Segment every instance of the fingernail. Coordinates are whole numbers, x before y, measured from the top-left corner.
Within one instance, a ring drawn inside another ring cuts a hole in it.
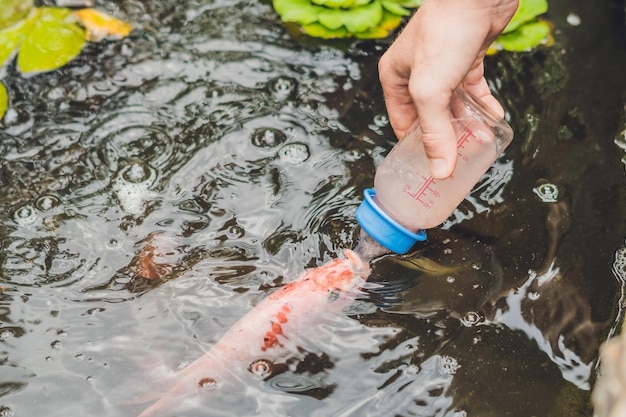
[[[429,160],[429,168],[432,176],[437,179],[444,179],[448,177],[448,162],[444,159],[435,158]]]

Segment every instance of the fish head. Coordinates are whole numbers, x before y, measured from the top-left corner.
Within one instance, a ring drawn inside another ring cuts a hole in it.
[[[322,290],[329,292],[348,292],[356,290],[362,285],[369,275],[370,271],[369,265],[364,261],[353,251],[346,249],[344,252],[344,259],[338,258],[331,261],[326,264],[308,271],[318,287]]]

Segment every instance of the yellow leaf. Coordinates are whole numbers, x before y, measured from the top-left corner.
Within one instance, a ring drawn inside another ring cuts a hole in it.
[[[131,32],[132,28],[130,24],[107,14],[89,8],[79,10],[74,13],[82,25],[86,30],[86,36],[87,40],[97,42],[107,37],[113,37],[119,39],[126,37]]]
[[[2,82],[0,82],[0,120],[1,120],[8,107],[8,96],[6,88]]]

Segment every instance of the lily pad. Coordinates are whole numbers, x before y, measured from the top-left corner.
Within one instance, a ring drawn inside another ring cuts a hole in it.
[[[505,29],[504,28],[503,34],[509,33],[515,30],[524,24],[547,12],[548,8],[547,0],[520,0],[518,9]]]
[[[0,30],[10,27],[20,21],[24,20],[32,8],[33,6],[33,0],[0,0]]]
[[[23,72],[34,72],[54,70],[66,64],[78,55],[86,42],[84,30],[71,18],[71,10],[63,8],[53,8],[43,7],[37,9],[35,16],[30,18],[32,22],[28,34],[22,42],[18,56],[18,68]]]
[[[30,26],[31,20],[29,19],[0,32],[0,67],[11,57],[13,53],[26,36],[27,33]]]
[[[379,24],[365,31],[354,34],[357,38],[362,39],[378,39],[387,37],[389,34],[399,26],[402,20],[402,16],[399,16],[385,11],[383,14],[383,18]]]
[[[341,8],[345,9],[350,8],[354,6],[354,0],[311,0],[311,2],[317,5],[326,7],[334,9],[341,9]]]
[[[303,25],[311,24],[318,21],[318,16],[321,10],[322,11],[326,9],[322,7],[313,5],[309,0],[274,0],[273,3],[274,8],[284,22],[294,22]]]
[[[390,32],[399,26],[403,16],[409,15],[410,11],[406,9],[405,5],[412,5],[422,0],[273,0],[274,8],[284,22],[295,23],[299,24],[307,35],[327,39],[353,37],[365,39],[382,38],[388,36]],[[351,3],[351,8],[337,8],[329,6],[347,5]],[[322,1],[325,5],[320,5]]]
[[[416,8],[418,8],[423,2],[423,0],[401,0],[397,2],[403,7],[411,9]]]
[[[383,9],[381,4],[376,1],[365,6],[352,9],[345,11],[344,25],[349,32],[356,33],[364,31],[378,24],[382,20],[383,14]]]
[[[317,22],[314,22],[309,24],[303,24],[302,28],[307,35],[323,39],[337,39],[346,38],[352,35],[342,26],[340,28],[333,30],[330,29]]]
[[[1,120],[5,113],[8,107],[8,96],[6,88],[2,82],[0,82],[0,120]]]
[[[346,15],[346,11],[343,10],[331,9],[321,11],[318,19],[320,24],[321,24],[327,28],[333,30],[339,29],[340,27],[344,26],[344,22]]]
[[[381,1],[381,3],[384,9],[389,12],[398,16],[407,16],[411,14],[411,12],[397,2],[391,1]]]
[[[551,36],[551,28],[547,21],[537,20],[539,21],[530,22],[523,25],[514,31],[500,36],[496,40],[491,48],[502,49],[507,51],[520,52],[527,51],[550,40]]]

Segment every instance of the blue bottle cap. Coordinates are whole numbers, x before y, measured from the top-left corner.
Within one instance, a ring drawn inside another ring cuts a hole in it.
[[[373,198],[377,192],[374,189],[370,188],[364,191],[365,199],[356,211],[356,218],[362,229],[381,245],[394,252],[400,254],[406,254],[416,242],[426,240],[427,236],[425,231],[421,230],[415,233],[405,228],[393,219],[379,207],[376,204]]]

